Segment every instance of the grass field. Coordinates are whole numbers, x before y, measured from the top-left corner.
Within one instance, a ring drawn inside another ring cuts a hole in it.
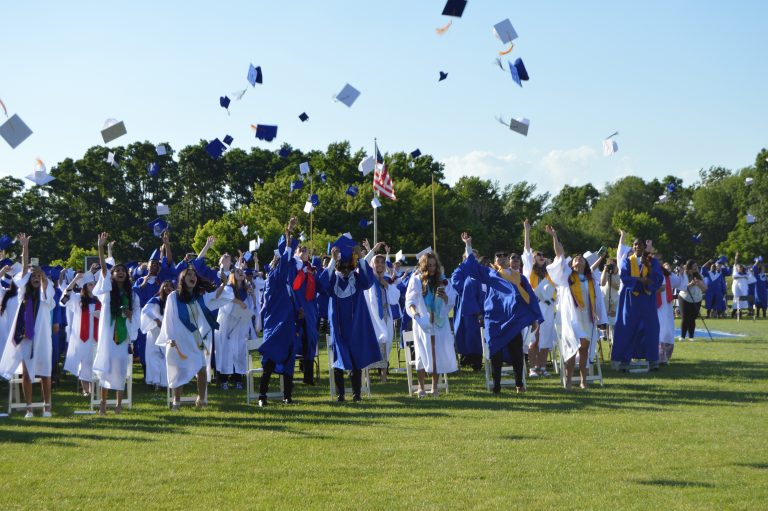
[[[404,374],[392,374],[389,384],[374,384],[374,396],[359,403],[330,403],[324,360],[321,385],[312,389],[297,383],[294,406],[272,403],[266,410],[246,405],[244,391],[210,389],[211,407],[168,412],[163,401],[137,383],[134,408],[116,417],[74,416],[72,411],[86,408],[85,399],[74,394],[75,382],[68,376],[54,392],[54,418],[26,420],[19,413],[0,421],[0,509],[422,509],[728,509],[766,509],[768,498],[768,321],[711,320],[710,329],[748,334],[738,339],[677,343],[671,366],[651,375],[626,375],[605,369],[605,387],[565,394],[555,378],[529,381],[529,392],[518,396],[506,390],[497,398],[485,392],[483,375],[464,370],[450,378],[450,393],[437,399],[416,400],[407,396]]]

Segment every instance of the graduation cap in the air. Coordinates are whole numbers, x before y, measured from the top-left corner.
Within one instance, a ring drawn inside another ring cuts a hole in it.
[[[326,175],[323,171],[319,176],[322,183],[325,184],[327,179]]]
[[[662,204],[667,203],[669,199],[668,195],[664,194],[660,196],[659,197],[658,199],[660,204],[661,202]]]
[[[161,257],[160,258],[160,253],[159,249],[154,249],[149,258],[148,261],[160,261]]]
[[[377,209],[381,207],[381,203],[378,198],[379,197],[374,197],[371,202],[372,207],[375,209]]]
[[[312,202],[308,200],[307,202],[306,200],[303,210],[306,214],[311,214],[314,210],[315,207]]]
[[[225,96],[221,96],[219,102],[220,100],[220,106],[228,111],[228,107],[229,107],[231,101],[230,101],[229,97]]]
[[[336,100],[344,104],[349,107],[353,106],[352,105],[360,95],[359,91],[349,84],[346,84],[343,88],[335,97]]]
[[[305,232],[301,231],[303,232],[300,232],[298,239],[302,242],[306,241],[307,238]]]
[[[230,147],[233,141],[233,137],[229,135],[227,135],[222,139],[223,143]]]
[[[443,71],[439,71],[439,80],[437,81],[442,81],[446,79],[448,75],[448,73]]]
[[[256,126],[256,138],[270,142],[276,137],[278,128],[276,125],[262,125],[260,124]]]
[[[168,215],[170,214],[170,210],[169,206],[164,204],[160,202],[156,206],[156,211],[157,215]]]
[[[701,238],[702,234],[700,233],[692,235],[691,239],[694,244],[698,244],[701,242]]]
[[[418,148],[416,149],[410,153],[411,158],[415,159],[421,156],[421,152]]]
[[[54,177],[48,174],[45,164],[43,163],[41,159],[36,159],[36,164],[34,170],[32,174],[26,176],[26,180],[27,179],[35,183],[36,185],[41,186],[46,184],[55,179]]]
[[[745,184],[748,186],[752,185],[754,183],[754,179],[750,177],[747,177],[745,180]]]
[[[10,249],[14,242],[13,238],[7,235],[4,235],[0,236],[0,250],[6,251]]]
[[[6,266],[11,266],[14,264],[13,260],[9,259],[10,258],[7,258],[0,260],[0,269],[5,267]]]
[[[676,189],[676,185],[673,183],[671,183],[667,185],[665,189],[666,189],[667,193],[670,194],[674,193]]]
[[[249,69],[247,76],[247,80],[254,88],[256,83],[263,84],[263,79],[262,70],[260,66],[253,66],[253,64],[250,64]]]
[[[115,119],[107,119],[101,132],[104,143],[108,143],[117,138],[127,133],[125,126],[123,121],[118,121]]]
[[[461,18],[463,14],[465,8],[467,4],[467,0],[448,0],[446,3],[442,12],[442,15],[448,16],[457,17]]]
[[[345,233],[335,241],[328,244],[327,249],[328,254],[330,254],[333,247],[339,247],[342,262],[347,262],[351,261],[354,247],[356,246],[356,242],[352,239],[352,235],[349,233]]]
[[[396,263],[399,261],[405,262],[405,258],[402,250],[400,250],[396,253],[394,262]]]
[[[313,206],[317,207],[320,203],[319,198],[317,194],[311,194],[309,197],[309,202],[311,202]]]
[[[762,263],[763,261],[763,260],[762,256],[759,256],[754,259],[755,264],[756,263]]]
[[[748,213],[746,216],[746,223],[749,225],[756,223],[756,217]]]
[[[154,236],[161,238],[163,232],[167,230],[169,225],[166,221],[161,218],[157,218],[146,225],[152,230]]]
[[[716,261],[717,263],[722,264],[727,264],[727,258],[725,255],[721,255]]]
[[[364,176],[367,175],[375,169],[376,161],[373,156],[368,156],[361,160],[358,166],[358,169]]]
[[[518,37],[518,35],[509,19],[506,19],[494,25],[494,32],[496,36],[500,39],[503,44],[507,44],[511,42]]]
[[[513,81],[521,87],[522,87],[522,81],[529,81],[529,76],[523,62],[521,58],[517,58],[514,63],[508,62],[509,68]]]
[[[243,255],[243,259],[247,262],[249,262],[252,258],[252,254],[250,251],[246,251]],[[246,269],[246,274],[248,270],[249,269]]]
[[[278,155],[282,158],[286,158],[290,155],[292,151],[292,147],[288,145],[285,145],[279,150]]]
[[[367,219],[364,218],[359,221],[359,226],[364,229],[368,227],[373,224],[373,222]]]
[[[299,168],[300,174],[305,175],[309,173],[310,171],[310,167],[308,162],[304,162],[300,163]]]
[[[113,166],[113,167],[117,167],[117,164],[115,158],[115,153],[110,151],[109,153],[108,151],[106,162]]]
[[[159,165],[154,162],[149,164],[147,168],[147,172],[150,177],[154,177],[158,175],[159,169]]]
[[[163,156],[167,154],[167,148],[164,144],[160,144],[156,146],[156,154],[159,156]]]
[[[218,138],[215,138],[209,142],[207,146],[205,146],[205,152],[209,154],[214,160],[218,160],[223,155],[227,148]]]
[[[356,197],[358,194],[358,187],[353,185],[351,185],[346,189],[346,194],[350,195],[352,197]]]
[[[303,180],[299,179],[297,180],[291,181],[290,186],[290,191],[292,192],[303,188],[304,184]]]
[[[31,129],[26,125],[18,115],[14,114],[1,125],[0,126],[0,136],[14,149],[30,136],[32,133]]]
[[[299,115],[299,119],[303,122],[307,121],[309,118],[309,117],[306,112],[304,112]]]
[[[518,133],[522,135],[527,136],[530,123],[530,120],[526,118],[521,118],[517,119],[511,118],[509,122],[507,122],[501,117],[496,117],[497,121],[504,125],[509,127],[509,129]]]

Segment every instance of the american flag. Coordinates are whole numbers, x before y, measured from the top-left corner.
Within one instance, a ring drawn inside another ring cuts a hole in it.
[[[376,145],[375,149],[376,155],[376,167],[374,172],[373,189],[391,200],[396,200],[392,179],[388,172],[384,163],[384,160]]]

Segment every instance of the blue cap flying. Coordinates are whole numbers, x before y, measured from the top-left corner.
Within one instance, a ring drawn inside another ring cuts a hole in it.
[[[157,218],[146,225],[151,229],[152,229],[153,235],[159,238],[162,237],[162,233],[167,230],[169,225],[166,221],[161,218]]]
[[[227,147],[217,138],[212,141],[206,146],[206,152],[214,159],[219,159],[223,154]]]
[[[346,194],[350,195],[351,197],[355,197],[357,196],[359,191],[357,186],[351,185],[346,189]]]
[[[508,62],[513,81],[522,87],[521,81],[529,81],[529,76],[521,58],[517,58],[514,63]]]
[[[256,138],[270,142],[277,136],[277,132],[278,128],[276,125],[262,125],[260,124],[256,126]]]

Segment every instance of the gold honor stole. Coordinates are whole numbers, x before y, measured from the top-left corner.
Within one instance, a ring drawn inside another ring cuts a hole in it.
[[[494,268],[499,276],[516,287],[519,295],[523,298],[526,303],[530,303],[530,297],[528,293],[521,284],[521,274],[516,271],[507,272],[498,265],[494,265]]]
[[[531,277],[529,281],[531,286],[535,290],[538,286],[540,280],[537,273],[534,271],[531,272]],[[552,284],[553,288],[557,288],[548,273],[544,275],[547,281],[548,280],[550,284]],[[553,299],[557,298],[557,292],[554,292]]]
[[[634,278],[638,278],[647,277],[649,273],[649,268],[645,265],[640,269],[636,254],[632,254],[629,258],[630,260],[630,264],[631,276]],[[639,292],[633,290],[633,296],[638,296]],[[644,291],[647,295],[651,294],[650,290],[645,289]]]
[[[579,309],[584,309],[586,305],[582,292],[581,284],[578,273],[573,271],[569,277],[569,285],[573,298]],[[592,321],[596,317],[595,306],[595,291],[593,278],[587,277],[590,303],[590,310]]]

